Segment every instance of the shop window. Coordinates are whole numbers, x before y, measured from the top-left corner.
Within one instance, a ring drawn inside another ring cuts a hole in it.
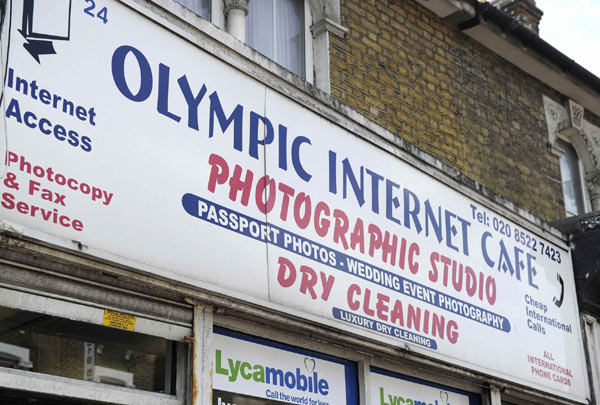
[[[211,17],[211,0],[176,0],[176,1],[197,14],[202,17],[210,21]]]
[[[560,165],[564,198],[566,212],[568,216],[573,216],[583,214],[586,206],[585,201],[585,192],[583,183],[581,162],[575,150],[571,144],[561,139],[557,139],[557,146],[564,151],[560,158]]]
[[[305,0],[253,0],[249,2],[246,29],[246,40],[249,46],[301,77],[306,78],[305,57],[305,20]]]
[[[475,405],[481,405],[481,394],[464,391],[456,388],[438,384],[431,382],[381,369],[374,367],[370,368],[371,373],[369,377],[371,401],[374,404],[384,403],[383,398],[388,399],[392,403],[430,404]]]
[[[173,371],[176,365],[175,343],[166,339],[124,330],[71,320],[29,311],[0,307],[0,370],[8,368],[52,376],[76,379],[152,392],[175,395],[175,375]]]

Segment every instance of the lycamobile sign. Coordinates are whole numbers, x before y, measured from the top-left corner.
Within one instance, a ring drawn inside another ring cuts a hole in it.
[[[278,386],[310,393],[316,393],[326,396],[329,394],[329,383],[324,379],[320,379],[317,372],[313,371],[312,376],[307,376],[304,371],[297,367],[294,371],[286,371],[279,368],[265,366],[261,364],[257,364],[253,365],[246,361],[228,359],[225,365],[222,364],[222,350],[216,350],[216,373],[227,376],[229,382],[236,382],[239,376],[245,380],[274,386]],[[315,364],[315,360],[311,359],[305,359],[305,365],[307,371],[310,364],[314,370]]]
[[[447,401],[448,393],[445,391],[440,391],[440,398],[441,402],[436,398],[433,403],[426,400],[421,400],[412,398],[409,396],[401,396],[405,394],[391,393],[387,393],[383,387],[379,387],[380,398],[380,402],[377,404],[384,405],[452,405]],[[446,398],[444,401],[444,395],[445,394]]]
[[[452,388],[438,385],[374,368],[371,368],[370,382],[371,386],[371,403],[379,405],[480,405],[480,398],[478,395],[462,391]]]
[[[232,393],[259,399],[268,399],[281,403],[291,403],[311,405],[340,405],[356,403],[356,388],[354,383],[356,379],[356,370],[354,364],[307,351],[269,342],[228,331],[216,330],[214,341],[215,352],[213,374],[214,399],[218,402],[219,393]]]

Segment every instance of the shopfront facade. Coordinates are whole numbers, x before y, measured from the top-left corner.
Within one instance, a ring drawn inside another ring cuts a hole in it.
[[[280,404],[558,404],[588,403],[593,399],[568,236],[547,223],[560,203],[554,202],[532,214],[491,186],[463,177],[460,167],[481,159],[468,151],[453,167],[450,150],[446,159],[406,141],[415,132],[396,132],[353,106],[335,72],[344,66],[323,56],[339,57],[352,14],[352,2],[324,2],[319,16],[313,3],[295,9],[312,31],[303,36],[312,49],[300,58],[279,59],[286,47],[274,41],[272,56],[258,39],[264,57],[239,40],[243,33],[259,39],[261,25],[239,28],[248,11],[248,2],[206,2],[208,16],[169,0],[42,1],[15,0],[4,2],[2,27],[3,107],[2,240],[0,248],[0,395],[6,403],[140,403],[237,405]],[[595,134],[594,103],[584,99],[586,133]],[[536,201],[560,186],[550,180],[522,201]],[[542,139],[572,127],[549,122]],[[539,97],[536,113],[539,119],[551,102]],[[274,28],[287,15],[274,3]],[[284,65],[290,59],[296,76],[267,58]],[[558,157],[545,157],[558,169]]]

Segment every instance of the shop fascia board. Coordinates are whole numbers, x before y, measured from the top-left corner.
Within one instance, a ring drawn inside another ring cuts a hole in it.
[[[322,118],[348,131],[350,136],[355,136],[387,152],[453,189],[525,228],[537,235],[566,248],[567,237],[559,230],[477,182],[464,176],[456,169],[445,164],[437,158],[403,139],[401,135],[390,132],[328,94],[320,90],[280,67],[229,34],[171,0],[117,0],[161,26],[214,56],[239,71],[252,77],[257,81],[313,112]],[[57,255],[57,250],[75,250],[86,257],[102,258],[114,263],[119,262],[128,267],[137,268],[139,263],[116,257],[88,246],[83,246],[78,242],[51,236],[42,232],[30,231],[28,236],[43,242]],[[24,232],[18,225],[0,221],[0,234],[11,233],[23,238]],[[149,273],[156,274],[157,270],[147,265]],[[192,280],[181,280],[181,284],[193,284]],[[146,271],[146,266],[138,270]],[[166,281],[170,276],[164,275]]]
[[[311,85],[252,49],[223,30],[171,0],[118,0],[147,18],[214,56],[237,70],[250,76],[282,95],[294,101],[328,121],[338,125],[353,135],[364,140],[393,155],[475,201],[522,226],[539,236],[547,239],[560,246],[564,245],[568,238],[560,231],[477,182],[464,176],[456,169],[447,165],[432,155],[407,142],[398,134],[390,132],[328,94]],[[55,246],[72,249],[77,243],[56,238]],[[0,230],[12,231],[22,234],[14,224],[0,223]],[[429,0],[429,2],[451,2],[455,4],[468,4],[463,0]],[[47,235],[40,233],[40,240],[48,239]],[[103,257],[105,253],[98,251],[96,256]],[[85,247],[90,254],[93,249]]]
[[[453,189],[503,216],[539,236],[547,239],[560,246],[566,246],[567,237],[559,230],[477,182],[464,176],[456,169],[447,165],[432,155],[405,141],[399,134],[393,133],[378,125],[365,116],[343,104],[332,96],[312,86],[300,78],[287,71],[216,26],[171,0],[118,0],[147,18],[236,69],[252,77],[257,81],[313,112],[322,118],[346,130],[351,134],[387,152]],[[57,249],[68,251],[74,249],[86,257],[103,258],[113,263],[120,262],[126,266],[136,268],[140,263],[115,258],[105,252],[81,245],[77,242],[50,236],[41,232],[31,231],[29,236],[52,246],[51,250],[56,253]],[[0,234],[9,233],[19,235],[22,240],[24,231],[17,225],[0,221]],[[467,4],[462,0],[428,0],[432,2],[449,2]],[[157,274],[154,268],[150,273]]]

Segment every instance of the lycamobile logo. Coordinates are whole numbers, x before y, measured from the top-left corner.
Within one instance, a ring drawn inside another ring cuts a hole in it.
[[[448,401],[448,393],[445,391],[440,391],[440,397],[442,402],[440,402],[436,399],[432,402],[422,401],[414,399],[402,397],[403,396],[388,394],[386,395],[383,387],[380,387],[380,405],[451,405]]]
[[[248,362],[243,362],[239,360],[227,359],[227,364],[223,367],[221,350],[216,350],[216,373],[227,376],[229,381],[234,383],[240,376],[246,380],[252,380],[258,383],[276,385],[302,391],[324,395],[328,395],[329,387],[327,380],[323,379],[319,379],[318,374],[314,369],[316,364],[314,358],[304,362],[307,369],[311,366],[313,367],[306,376],[298,367],[293,371],[286,371],[258,364],[253,365]],[[309,375],[312,371],[312,376]]]

